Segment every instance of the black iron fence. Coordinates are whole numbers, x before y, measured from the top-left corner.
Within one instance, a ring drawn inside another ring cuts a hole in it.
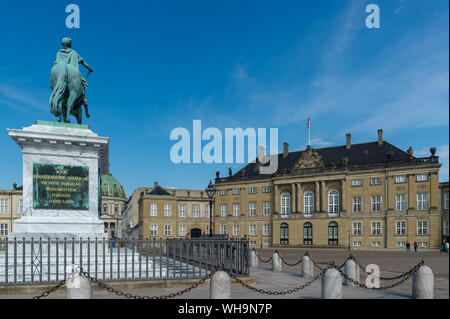
[[[66,279],[74,265],[79,266],[91,276],[103,281],[175,280],[180,279],[194,279],[203,278],[213,271],[219,269],[223,269],[236,274],[245,275],[249,274],[248,259],[248,240],[223,240],[203,238],[196,239],[103,239],[81,238],[77,239],[67,238],[30,238],[12,238],[8,239],[0,239],[0,285],[21,285],[55,283]]]

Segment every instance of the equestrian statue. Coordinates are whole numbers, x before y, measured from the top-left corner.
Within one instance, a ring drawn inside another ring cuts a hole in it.
[[[50,112],[58,118],[58,122],[70,123],[70,115],[75,116],[80,125],[82,121],[82,104],[85,108],[86,117],[90,117],[88,110],[88,103],[85,92],[87,85],[86,79],[93,70],[81,57],[76,51],[71,48],[72,40],[66,37],[61,40],[63,48],[57,52],[56,59],[51,70],[51,77],[50,84],[52,91],[49,102]],[[83,65],[89,71],[84,79],[81,75],[78,64]]]

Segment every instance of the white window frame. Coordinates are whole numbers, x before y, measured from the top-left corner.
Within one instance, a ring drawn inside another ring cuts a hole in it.
[[[263,216],[270,216],[271,214],[271,205],[270,201],[264,201],[263,204]]]
[[[221,197],[222,196],[226,196],[227,194],[227,189],[221,189],[220,192]]]
[[[443,223],[443,235],[447,235],[448,232],[449,234],[449,220],[444,220]]]
[[[23,199],[21,199],[23,198],[19,199],[19,213],[22,214],[23,214]]]
[[[248,193],[251,194],[256,194],[257,192],[257,188],[255,187],[249,187],[248,189]]]
[[[407,234],[407,221],[405,220],[395,221],[395,232],[396,236],[406,236]]]
[[[8,234],[9,229],[8,228],[9,225],[6,223],[0,223],[0,236],[7,236]]]
[[[381,236],[382,232],[382,230],[381,221],[372,221],[371,224],[371,236]]]
[[[179,217],[183,218],[186,217],[186,204],[179,204]]]
[[[199,218],[200,216],[200,205],[198,204],[192,204],[192,216],[195,218]]]
[[[381,185],[382,181],[381,183],[381,177],[372,177],[371,180],[371,185]]]
[[[233,236],[236,237],[240,236],[240,225],[238,224],[233,224],[232,228]]]
[[[406,194],[396,194],[395,197],[395,203],[396,211],[405,211],[406,209]]]
[[[395,177],[395,183],[406,183],[407,181],[407,176],[405,175],[398,175],[396,176]]]
[[[233,203],[233,211],[232,215],[236,217],[239,217],[240,215],[240,203]]]
[[[449,191],[445,191],[447,192],[444,192],[444,209],[448,210],[449,208],[450,201],[449,196]]]
[[[352,210],[353,212],[358,213],[362,212],[362,197],[360,196],[356,196],[352,197]]]
[[[416,196],[416,209],[419,210],[428,210],[428,193],[417,193]]]
[[[0,198],[0,213],[5,214],[9,213],[8,212],[9,200],[6,198]]]
[[[353,222],[352,225],[352,230],[353,236],[362,236],[363,234],[363,223],[361,222]]]
[[[271,191],[271,186],[264,186],[262,192],[265,193],[270,193]]]
[[[227,234],[227,225],[225,224],[221,224],[220,227],[220,234],[225,235]]]
[[[331,214],[339,214],[339,210],[340,202],[339,204],[340,199],[339,196],[339,192],[336,190],[331,190],[328,194],[328,213]]]
[[[182,224],[179,225],[179,230],[178,235],[181,237],[185,237],[186,235],[186,225]]]
[[[416,180],[417,182],[421,182],[428,181],[428,174],[424,173],[426,174],[417,174],[416,176]]]
[[[220,216],[222,217],[226,217],[227,215],[227,204],[221,204],[220,209]]]
[[[382,198],[382,196],[380,195],[372,195],[371,198],[371,212],[381,212]]]
[[[354,187],[362,186],[362,179],[353,179],[351,182],[351,186]]]
[[[168,224],[165,224],[164,227],[164,236],[168,237],[171,236],[172,236],[172,225]]]
[[[249,205],[249,216],[257,216],[257,206],[256,202],[250,202]]]
[[[429,221],[427,220],[418,220],[416,225],[416,229],[417,229],[416,235],[421,236],[428,236],[429,234]]]
[[[157,203],[150,203],[150,216],[152,217],[156,217],[157,215]]]
[[[269,224],[263,224],[263,236],[270,236],[271,234],[271,225]]]
[[[169,203],[164,203],[164,216],[167,217],[171,217],[171,204]]]
[[[255,224],[249,224],[249,236],[257,236],[257,225]]]
[[[289,193],[283,193],[281,196],[281,217],[286,217],[290,216],[291,212],[291,197]]]
[[[150,233],[150,236],[158,236],[158,225],[156,224],[151,224],[149,229]]]
[[[314,193],[312,192],[305,192],[304,195],[304,215],[305,215],[309,216],[314,214]]]
[[[240,189],[238,188],[234,188],[232,191],[232,195],[240,195]]]

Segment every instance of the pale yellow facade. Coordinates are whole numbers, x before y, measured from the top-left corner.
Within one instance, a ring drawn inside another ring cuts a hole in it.
[[[0,239],[6,238],[9,233],[14,231],[14,220],[22,217],[23,202],[22,201],[22,190],[17,189],[14,185],[13,190],[0,190]]]

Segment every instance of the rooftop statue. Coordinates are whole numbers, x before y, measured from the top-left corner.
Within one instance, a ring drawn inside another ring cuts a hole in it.
[[[88,112],[88,103],[85,92],[87,85],[86,79],[81,76],[78,65],[81,64],[88,69],[87,77],[93,70],[82,58],[76,51],[71,48],[72,40],[66,37],[61,40],[63,48],[57,52],[56,59],[51,70],[51,79],[50,84],[52,91],[49,102],[50,112],[58,118],[58,122],[70,123],[70,115],[75,116],[80,125],[82,121],[82,104],[85,107],[86,117],[90,116]]]

